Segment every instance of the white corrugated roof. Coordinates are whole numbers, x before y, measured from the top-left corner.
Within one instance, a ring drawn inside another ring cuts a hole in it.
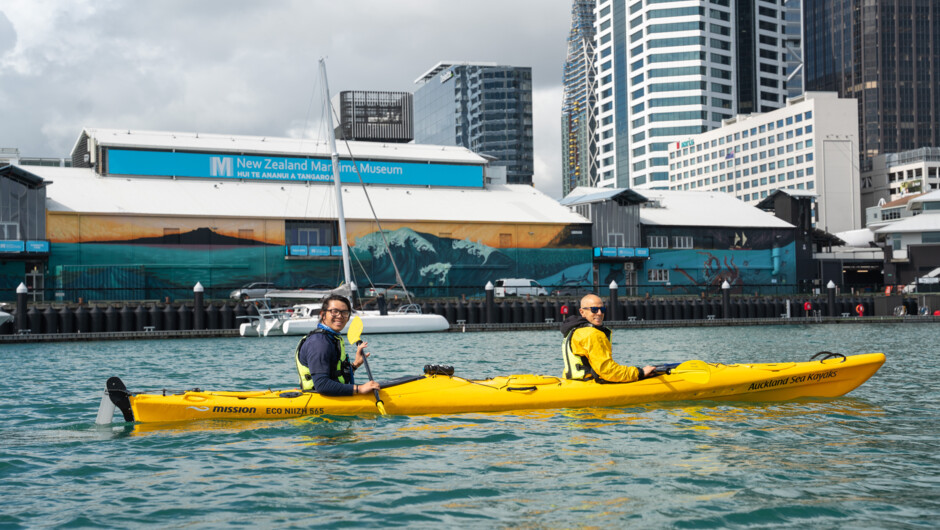
[[[172,149],[193,151],[302,156],[331,157],[327,140],[299,139],[292,138],[173,132],[124,130],[114,129],[86,128],[82,130],[100,146],[130,149]],[[349,141],[349,148],[358,160],[398,160],[481,165],[487,163],[484,158],[463,147],[431,145]],[[337,150],[341,158],[348,159],[349,151],[343,141],[337,141]]]
[[[640,206],[641,223],[650,225],[681,226],[750,227],[773,228],[790,228],[794,226],[769,213],[749,205],[730,195],[718,192],[697,191],[649,190],[641,190],[641,194],[651,201],[657,201],[660,207],[654,207],[651,202]]]
[[[909,202],[909,209],[911,204],[918,203],[932,202],[936,202],[940,201],[940,190],[937,190],[922,194],[913,198]]]
[[[47,209],[53,212],[71,211],[84,213],[299,219],[308,218],[330,219],[336,216],[334,188],[332,184],[322,183],[311,184],[292,182],[191,179],[103,177],[89,169],[28,166],[21,168],[53,182],[47,189]],[[385,221],[436,221],[534,223],[586,223],[590,222],[534,188],[526,185],[492,185],[485,189],[369,186],[368,193],[379,219]],[[362,187],[358,185],[343,185],[343,211],[347,219],[369,220],[373,218]]]
[[[892,222],[876,230],[874,232],[880,234],[903,233],[933,231],[940,231],[940,213],[925,213]]]

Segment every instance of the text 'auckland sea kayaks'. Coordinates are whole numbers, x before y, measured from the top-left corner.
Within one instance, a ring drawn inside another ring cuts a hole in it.
[[[618,406],[661,402],[699,400],[747,402],[780,401],[804,398],[828,398],[842,396],[868,380],[886,362],[883,352],[848,356],[830,354],[826,358],[804,362],[727,364],[690,361],[670,367],[670,372],[632,383],[601,384],[591,381],[578,381],[543,375],[511,375],[482,380],[472,380],[452,375],[452,370],[436,366],[426,367],[426,374],[382,382],[379,396],[388,414],[407,415]],[[113,377],[108,380],[108,401],[103,398],[98,423],[110,423],[115,405],[122,411],[125,421],[154,422],[211,419],[270,419],[320,415],[376,414],[376,398],[372,394],[332,397],[295,389],[275,391],[205,391],[197,389],[173,393],[135,393],[127,391],[120,379]]]

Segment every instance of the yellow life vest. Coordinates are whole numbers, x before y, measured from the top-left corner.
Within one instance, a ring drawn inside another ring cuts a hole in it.
[[[567,379],[584,380],[591,380],[597,377],[586,356],[578,355],[574,353],[571,346],[573,335],[577,330],[592,325],[588,324],[585,326],[579,326],[571,330],[565,338],[563,342],[564,376]]]
[[[295,350],[295,363],[299,376],[301,389],[305,391],[310,391],[315,390],[312,375],[308,367],[300,361],[299,356],[302,346],[305,342],[312,334],[317,333],[327,334],[324,330],[318,329],[312,332],[300,340]],[[340,336],[335,336],[335,339],[338,344],[340,355],[335,367],[329,374],[330,378],[344,384],[351,379],[347,377],[351,368],[344,369],[344,367],[348,367],[347,356],[345,351],[344,342]]]

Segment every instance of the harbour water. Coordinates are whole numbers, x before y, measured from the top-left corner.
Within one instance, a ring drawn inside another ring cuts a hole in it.
[[[639,407],[406,417],[320,417],[275,421],[217,421],[157,426],[116,424],[100,428],[93,424],[106,378],[118,374],[131,390],[284,388],[297,386],[292,354],[297,337],[0,345],[0,512],[0,527],[140,527],[407,526],[411,527],[602,526],[657,528],[796,527],[829,528],[935,528],[940,520],[940,399],[937,324],[836,325],[615,330],[615,357],[630,364],[676,362],[693,358],[725,362],[800,361],[823,349],[848,354],[884,351],[888,361],[872,379],[842,399],[763,404],[683,403]],[[450,364],[463,377],[481,378],[510,373],[559,373],[561,334],[548,331],[369,336],[372,371],[381,379],[419,373],[425,364]]]

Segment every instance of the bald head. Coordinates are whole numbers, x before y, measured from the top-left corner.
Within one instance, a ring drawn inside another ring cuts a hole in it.
[[[580,303],[580,307],[591,307],[602,306],[603,302],[600,297],[594,294],[587,294],[581,299]]]

